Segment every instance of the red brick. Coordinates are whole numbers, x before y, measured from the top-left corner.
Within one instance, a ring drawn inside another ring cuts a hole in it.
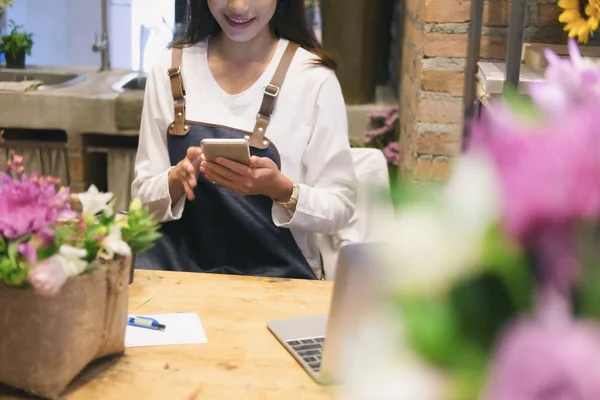
[[[421,89],[425,91],[441,92],[448,93],[454,96],[462,96],[464,93],[464,72],[448,71],[426,70],[421,72]]]
[[[458,123],[461,123],[464,114],[463,110],[462,99],[454,98],[437,98],[430,96],[426,96],[426,97],[419,99],[418,110],[418,120],[422,122]]]
[[[444,182],[448,180],[450,176],[452,168],[452,165],[448,157],[436,157],[429,155],[419,155],[417,157],[413,171],[413,179],[423,181]]]
[[[417,49],[420,51],[421,47],[422,47],[424,34],[423,30],[416,26],[415,23],[410,20],[406,20],[405,29],[405,36],[404,40],[405,40],[407,44],[410,43]],[[410,46],[404,46],[405,50],[406,48],[410,49]]]
[[[422,58],[421,54],[415,52],[411,47],[405,46],[404,48],[402,62],[402,74],[408,75],[417,79],[420,73],[422,66]]]
[[[406,0],[405,5],[405,9],[407,13],[414,17],[419,17],[417,16],[421,13],[422,5],[423,0]]]
[[[560,23],[558,19],[560,14],[562,11],[558,5],[554,4],[538,4],[538,26],[544,26],[559,25]]]
[[[427,23],[454,23],[469,22],[471,19],[470,13],[471,1],[463,0],[421,0],[421,6],[418,11],[417,15],[420,20]],[[508,25],[510,10],[510,3],[496,0],[484,3],[483,22],[485,26],[495,26]]]
[[[419,155],[416,159],[412,173],[413,178],[417,180],[422,180],[426,181],[430,180],[430,178],[432,167],[433,156],[429,155]]]
[[[450,161],[447,157],[435,157],[432,162],[430,180],[436,182],[446,182],[449,178],[451,174],[452,169],[452,165]]]
[[[455,156],[459,154],[461,142],[460,127],[461,126],[457,125],[457,133],[424,132],[416,133],[414,140],[414,151],[420,154],[428,154],[438,156]]]
[[[466,34],[427,33],[423,36],[423,52],[426,57],[466,57],[468,46],[468,38]],[[506,36],[483,36],[481,39],[481,52],[480,57],[484,59],[494,58],[495,59],[504,59],[506,51]]]

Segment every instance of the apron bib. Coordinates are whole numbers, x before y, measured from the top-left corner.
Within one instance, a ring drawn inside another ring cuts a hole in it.
[[[229,274],[304,279],[316,279],[315,274],[302,253],[289,229],[277,227],[272,220],[272,199],[263,195],[242,196],[209,181],[200,173],[195,191],[195,201],[187,200],[181,219],[163,223],[161,230],[163,236],[149,252],[136,255],[136,268],[161,270]],[[173,48],[173,65],[169,70],[175,110],[175,121],[170,125],[167,135],[168,148],[171,165],[175,165],[185,158],[189,146],[198,146],[204,138],[248,138],[251,155],[269,158],[281,169],[281,161],[277,149],[265,135],[273,110],[274,104],[298,45],[290,42],[270,83],[265,87],[263,99],[253,132],[189,121],[185,117],[185,91],[181,74],[182,48]]]

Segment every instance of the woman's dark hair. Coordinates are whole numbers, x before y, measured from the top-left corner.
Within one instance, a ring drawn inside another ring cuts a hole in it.
[[[269,25],[271,30],[276,37],[285,39],[298,44],[306,50],[316,55],[319,59],[317,63],[333,70],[337,68],[334,60],[326,54],[307,21],[304,0],[277,0],[277,8]],[[189,46],[194,45],[217,33],[221,32],[221,28],[208,7],[207,0],[189,0],[187,14],[186,27],[183,34],[173,42],[173,46]]]

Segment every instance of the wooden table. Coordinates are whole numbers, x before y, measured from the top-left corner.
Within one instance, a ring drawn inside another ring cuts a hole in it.
[[[64,398],[71,400],[167,399],[206,400],[234,399],[238,400],[277,399],[319,400],[332,398],[332,390],[316,384],[266,328],[266,320],[328,313],[333,286],[331,282],[269,279],[137,270],[130,290],[129,313],[150,314],[181,312],[198,313],[208,338],[208,344],[138,348],[127,349],[125,356],[102,361],[89,367],[69,388]],[[2,388],[0,399],[17,399],[16,395],[5,395]]]

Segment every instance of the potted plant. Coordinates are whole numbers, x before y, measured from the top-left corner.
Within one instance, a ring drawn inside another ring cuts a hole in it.
[[[6,58],[6,64],[8,68],[24,68],[26,55],[31,55],[31,51],[33,44],[32,33],[24,32],[22,29],[22,25],[17,25],[12,19],[9,23],[10,30],[9,33],[0,37],[0,49],[4,54]]]
[[[91,361],[107,356],[123,353],[126,324],[129,280],[132,256],[151,247],[159,236],[159,223],[138,198],[132,201],[126,214],[117,214],[114,209],[113,193],[101,193],[93,184],[85,193],[71,194],[68,187],[60,187],[59,179],[26,173],[23,157],[11,153],[0,178],[0,350],[0,384],[4,384],[44,398],[58,398],[67,386]]]

